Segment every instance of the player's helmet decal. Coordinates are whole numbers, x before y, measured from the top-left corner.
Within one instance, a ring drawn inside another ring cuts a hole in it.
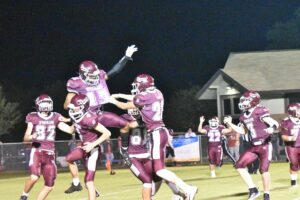
[[[76,122],[80,121],[85,114],[87,113],[89,106],[89,100],[87,96],[82,94],[76,94],[71,100],[70,104],[68,105],[69,111],[69,116]]]
[[[99,72],[100,74],[98,67],[94,62],[88,60],[80,63],[79,70],[79,75],[82,80],[89,85],[94,86],[98,84],[99,84]]]
[[[214,116],[216,117],[212,117],[209,121],[209,124],[210,128],[217,128],[219,125],[219,121],[218,117]]]
[[[147,74],[140,74],[142,75],[138,75],[135,79],[132,85],[133,88],[131,92],[136,94],[144,91],[148,88],[153,87],[154,87],[154,78],[151,76]]]
[[[37,111],[40,112],[52,112],[53,110],[53,102],[50,96],[46,94],[41,94],[43,95],[38,96],[35,101],[35,106]]]
[[[253,107],[254,107],[260,103],[260,95],[255,91],[247,91],[240,97],[240,101],[238,105],[240,110],[243,111],[245,111]]]
[[[287,111],[290,116],[300,118],[300,103],[290,103],[287,108]]]

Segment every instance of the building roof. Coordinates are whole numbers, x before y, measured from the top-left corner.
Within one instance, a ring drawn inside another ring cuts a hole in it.
[[[289,91],[300,91],[300,50],[280,50],[276,51],[265,51],[257,52],[235,53],[231,53],[227,61],[223,70],[225,73],[243,87],[245,88],[263,92],[281,92],[285,93]]]

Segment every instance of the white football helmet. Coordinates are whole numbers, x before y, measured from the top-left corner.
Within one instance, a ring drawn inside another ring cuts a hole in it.
[[[209,121],[209,124],[210,128],[217,128],[219,125],[219,121],[218,117],[214,116],[216,117],[212,117]]]

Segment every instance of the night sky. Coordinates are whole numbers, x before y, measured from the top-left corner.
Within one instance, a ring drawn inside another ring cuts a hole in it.
[[[223,67],[230,52],[264,50],[267,43],[265,36],[267,31],[277,22],[291,19],[296,8],[300,6],[299,1],[274,0],[266,1],[237,1],[201,0],[146,1],[115,1],[75,1],[66,0],[53,3],[55,1],[28,1],[9,1],[1,2],[0,18],[1,24],[0,32],[1,40],[0,79],[11,81],[15,86],[27,89],[43,87],[59,80],[65,82],[71,77],[76,75],[79,63],[83,60],[91,59],[107,71],[123,56],[128,45],[136,44],[140,50],[133,56],[134,62],[128,64],[122,72],[108,82],[111,92],[127,92],[135,76],[140,73],[148,73],[153,75],[159,88],[167,95],[178,89],[185,89],[191,84],[203,85],[217,69]]]

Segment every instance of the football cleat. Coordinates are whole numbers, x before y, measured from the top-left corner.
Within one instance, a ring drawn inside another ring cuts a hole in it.
[[[296,187],[297,185],[297,184],[296,180],[291,180],[291,185],[292,187]]]
[[[264,196],[264,200],[270,200],[270,195],[268,193],[264,193],[263,198]]]
[[[97,191],[97,189],[94,191],[96,192],[96,196],[97,198],[100,197],[100,192]]]
[[[66,194],[72,193],[76,191],[81,191],[83,189],[80,183],[79,182],[78,186],[76,186],[72,183],[70,187],[66,190],[65,191]]]
[[[189,190],[186,194],[186,196],[185,200],[194,200],[196,195],[198,191],[198,188],[194,186],[191,186]]]
[[[184,198],[183,197],[176,194],[174,194],[172,198],[172,200],[184,200]]]
[[[111,172],[110,170],[110,175],[115,175],[116,173],[116,172],[112,170]]]
[[[255,188],[251,188],[249,189],[249,193],[248,200],[253,200],[260,196],[260,193],[256,187]]]
[[[20,200],[27,200],[28,197],[24,195],[23,194],[20,198]]]

